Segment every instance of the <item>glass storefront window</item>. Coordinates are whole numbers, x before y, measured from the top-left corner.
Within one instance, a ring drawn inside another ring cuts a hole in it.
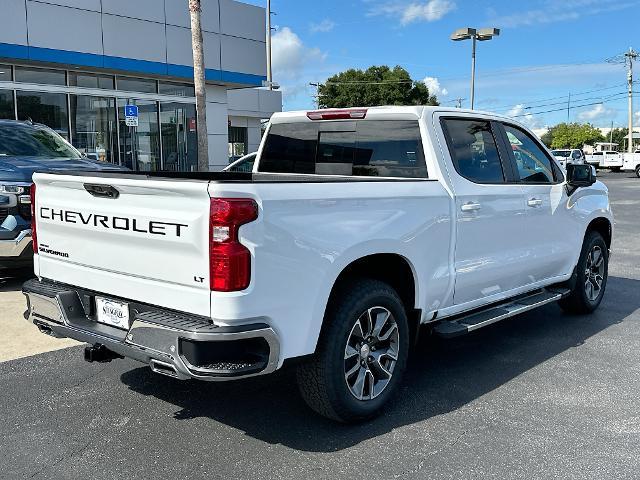
[[[11,119],[15,120],[14,99],[12,90],[0,90],[0,119]]]
[[[163,170],[176,172],[181,171],[192,172],[197,170],[197,143],[196,120],[196,110],[194,104],[168,103],[162,103],[160,113],[162,140],[163,162]]]
[[[88,157],[95,160],[117,163],[117,140],[115,102],[115,98],[70,95],[70,107],[72,137],[73,145]]]
[[[129,77],[125,77],[117,76],[117,89],[122,91],[126,91],[146,93],[157,93],[157,80],[144,79]]]
[[[144,100],[128,100],[118,99],[118,115],[120,138],[120,164],[136,171],[156,171],[160,169],[160,150],[158,116],[158,107],[157,102]],[[139,127],[126,127],[124,109],[126,104],[133,104],[139,106]]]
[[[195,87],[192,85],[180,83],[168,82],[159,82],[159,93],[165,95],[177,96],[184,97],[195,97]]]
[[[114,90],[114,77],[109,75],[103,75],[86,73],[70,72],[69,75],[69,85],[74,86],[88,88]]]
[[[0,64],[0,81],[12,81],[12,66],[10,65]]]
[[[232,163],[248,153],[247,151],[248,145],[248,129],[245,127],[235,127],[232,126],[228,127],[229,149],[229,163]]]
[[[69,140],[68,123],[67,94],[65,94],[16,91],[18,120],[31,120],[36,123],[40,123],[48,126],[66,139]]]
[[[37,68],[15,66],[15,82],[49,85],[66,85],[66,72],[62,70],[56,70]]]

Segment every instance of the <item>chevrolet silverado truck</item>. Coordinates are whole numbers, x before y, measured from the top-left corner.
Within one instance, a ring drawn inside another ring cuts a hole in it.
[[[295,369],[302,396],[315,411],[339,422],[363,421],[379,413],[397,390],[407,363],[409,349],[420,331],[443,337],[462,335],[555,301],[567,312],[586,314],[598,308],[606,289],[613,222],[607,188],[595,178],[595,171],[590,165],[568,165],[566,176],[548,151],[527,128],[507,118],[485,113],[435,107],[381,107],[365,109],[327,110],[274,114],[251,173],[37,173],[32,194],[36,278],[22,287],[29,303],[25,317],[46,334],[86,341],[85,360],[103,362],[125,356],[149,365],[154,372],[178,379],[227,380],[269,374],[289,363]]]
[[[38,171],[87,170],[122,170],[118,167],[104,162],[93,161],[85,158],[58,134],[46,126],[32,123],[7,120],[0,120],[0,271],[19,271],[25,269],[32,269],[33,261],[33,251],[31,245],[31,217],[30,192],[33,172]]]

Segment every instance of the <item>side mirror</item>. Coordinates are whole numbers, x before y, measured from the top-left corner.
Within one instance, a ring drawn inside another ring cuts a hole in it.
[[[581,187],[587,187],[593,185],[596,181],[596,170],[592,165],[584,164],[569,164],[567,167],[567,184],[574,190]]]

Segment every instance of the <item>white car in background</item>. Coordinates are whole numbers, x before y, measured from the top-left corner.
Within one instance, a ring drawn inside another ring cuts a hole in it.
[[[582,150],[578,149],[560,149],[556,150],[553,150],[552,153],[555,158],[560,164],[562,168],[566,170],[567,164],[573,164],[573,165],[585,163],[585,156]]]

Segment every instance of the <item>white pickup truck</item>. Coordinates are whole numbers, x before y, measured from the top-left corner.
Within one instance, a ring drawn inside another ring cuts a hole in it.
[[[626,171],[634,172],[639,179],[640,177],[640,150],[633,153],[627,153],[623,154],[624,164],[622,168],[625,172]]]
[[[26,318],[47,334],[86,341],[85,360],[102,362],[125,356],[149,364],[153,371],[179,379],[226,380],[270,373],[290,363],[295,366],[302,395],[315,411],[338,421],[359,421],[376,415],[397,389],[407,362],[409,348],[420,330],[444,337],[461,335],[557,300],[566,311],[588,313],[598,308],[605,291],[613,226],[607,188],[595,179],[595,170],[587,165],[568,165],[567,179],[547,149],[525,127],[508,118],[477,112],[435,107],[384,107],[275,114],[270,123],[252,173],[121,173],[35,174],[32,195],[36,278],[22,287],[29,303]]]
[[[614,151],[601,151],[585,156],[586,163],[593,165],[599,168],[603,168],[609,169],[615,172],[619,172],[623,167],[623,157],[621,153]]]

